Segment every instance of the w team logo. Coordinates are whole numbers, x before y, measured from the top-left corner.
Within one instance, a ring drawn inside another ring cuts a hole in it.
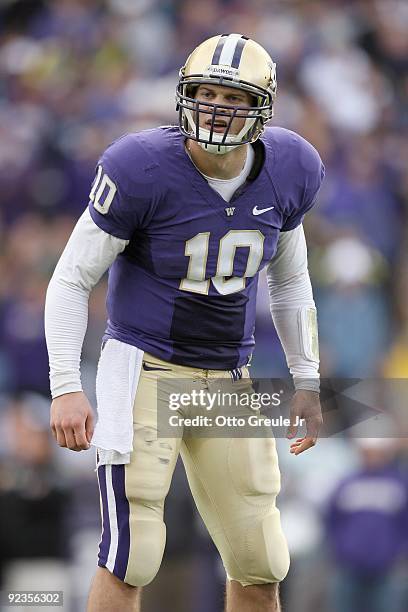
[[[227,216],[233,216],[235,209],[235,207],[226,207],[225,210]]]

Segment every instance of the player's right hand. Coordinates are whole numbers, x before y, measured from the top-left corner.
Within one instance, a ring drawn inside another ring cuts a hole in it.
[[[67,393],[56,398],[52,402],[51,407],[50,426],[53,434],[59,446],[68,448],[74,451],[87,450],[90,446],[90,442],[93,434],[94,424],[94,416],[92,408],[84,392],[79,392]]]

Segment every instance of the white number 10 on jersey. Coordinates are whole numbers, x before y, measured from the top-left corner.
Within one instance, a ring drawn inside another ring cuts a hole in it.
[[[115,183],[111,180],[107,174],[102,174],[103,170],[101,164],[98,167],[96,176],[90,193],[89,198],[93,203],[94,208],[102,214],[107,214],[107,213],[115,195],[117,190]]]
[[[264,235],[258,230],[230,230],[220,241],[219,246],[216,275],[210,279],[205,279],[206,268],[210,236],[210,232],[199,233],[186,242],[185,253],[190,259],[186,278],[182,279],[179,288],[186,291],[204,294],[208,294],[211,281],[219,294],[225,295],[243,290],[246,283],[246,277],[254,276],[257,272],[263,256]],[[248,259],[243,277],[232,277],[234,265],[235,252],[238,247],[249,247]]]

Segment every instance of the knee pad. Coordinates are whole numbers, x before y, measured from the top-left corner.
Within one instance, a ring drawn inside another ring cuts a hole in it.
[[[98,565],[104,567],[121,580],[132,586],[142,587],[148,585],[155,577],[161,565],[165,546],[166,534],[165,524],[160,521],[151,521],[135,520],[130,523],[131,538],[127,539],[119,527],[118,541],[114,548],[111,547],[108,557],[104,556],[100,546]]]
[[[285,536],[281,528],[279,511],[267,516],[262,520],[261,528],[263,537],[259,548],[261,551],[263,540],[264,554],[260,554],[260,558],[264,558],[264,575],[263,577],[266,582],[280,582],[285,578],[288,572],[290,563],[289,552]]]
[[[155,577],[160,567],[164,551],[166,538],[166,529],[165,525],[162,521],[148,520],[133,520],[131,524],[132,535],[126,574],[123,581],[133,586],[145,586],[151,582]]]
[[[235,544],[239,540],[238,546],[233,550],[233,554],[229,555],[229,559],[223,561],[229,579],[238,581],[243,586],[255,584],[264,584],[282,581],[288,573],[290,561],[286,539],[281,528],[279,512],[275,507],[273,512],[258,520],[253,524],[248,525],[245,530],[240,529],[240,534],[235,539]],[[229,537],[230,542],[234,541]]]

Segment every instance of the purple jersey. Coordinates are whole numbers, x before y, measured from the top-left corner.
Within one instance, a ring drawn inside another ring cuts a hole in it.
[[[247,363],[253,350],[258,273],[274,256],[280,231],[291,230],[301,223],[305,212],[313,206],[324,172],[319,155],[309,143],[294,133],[280,128],[269,128],[255,145],[257,152],[255,165],[245,185],[227,202],[211,187],[193,164],[185,150],[185,140],[177,127],[164,127],[124,136],[112,144],[102,156],[91,193],[90,212],[95,223],[108,234],[131,241],[110,268],[107,304],[109,318],[105,338],[114,338],[142,349],[158,357],[178,364],[209,369],[233,369]]]

